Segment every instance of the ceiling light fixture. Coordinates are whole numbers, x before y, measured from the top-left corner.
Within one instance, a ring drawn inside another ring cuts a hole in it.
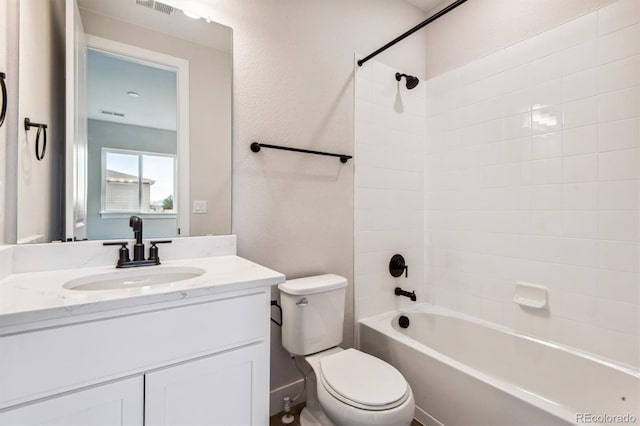
[[[134,91],[128,91],[127,94],[131,97],[137,98],[140,97],[140,94]]]
[[[195,19],[199,19],[203,17],[199,14],[195,12],[191,11],[183,10],[184,15],[185,15],[190,18]]]

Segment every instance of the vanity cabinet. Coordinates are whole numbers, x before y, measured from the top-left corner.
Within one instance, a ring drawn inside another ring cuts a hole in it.
[[[39,329],[0,337],[0,426],[19,425],[236,425],[268,424],[269,374],[269,288],[265,287],[181,301],[154,304],[106,313],[98,317],[78,315],[71,324],[42,324]]]

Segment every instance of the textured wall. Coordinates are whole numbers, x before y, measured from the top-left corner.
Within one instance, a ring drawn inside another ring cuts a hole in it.
[[[353,64],[354,52],[370,52],[423,18],[422,12],[402,2],[376,1],[307,1],[236,2],[234,13],[234,157],[233,228],[238,237],[239,254],[283,272],[290,278],[329,272],[345,275],[353,284],[353,195],[353,161],[344,165],[334,159],[264,150],[258,156],[247,150],[251,140],[352,154],[354,133]],[[421,75],[424,68],[424,39],[416,36],[380,59],[389,61],[406,72]],[[280,346],[279,330],[273,327],[272,344],[272,389],[299,378]],[[345,345],[352,345],[353,307],[351,286],[346,306]]]
[[[472,0],[462,5],[453,12],[429,25],[424,31],[427,38],[426,61],[426,76],[429,78],[462,65],[537,34],[550,29],[613,1],[611,0]],[[439,10],[442,6],[452,2],[448,0],[434,9]]]
[[[282,272],[290,278],[329,272],[343,275],[353,282],[353,173],[354,161],[343,165],[336,159],[266,150],[254,155],[248,148],[252,140],[349,154],[353,152],[354,124],[354,52],[369,53],[426,17],[420,10],[403,1],[373,0],[244,0],[240,1],[206,0],[199,2],[185,0],[178,3],[182,7],[202,10],[215,20],[234,28],[234,93],[233,232],[238,235],[238,246],[240,255]],[[416,35],[377,58],[414,75],[423,75],[425,43],[423,35]],[[286,385],[299,377],[280,344],[279,330],[274,325],[272,337],[271,389]],[[353,326],[352,286],[348,293],[344,344],[352,344]]]
[[[639,204],[640,84],[640,1],[622,0],[428,81],[427,86],[426,205],[427,278],[436,303],[552,341],[559,342],[637,367],[640,362]],[[512,303],[516,281],[524,281],[549,287],[549,307],[541,311],[524,308]]]

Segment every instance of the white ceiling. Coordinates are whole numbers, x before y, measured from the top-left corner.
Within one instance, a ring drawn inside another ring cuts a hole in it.
[[[90,51],[88,62],[87,104],[89,118],[162,129],[176,130],[176,73],[121,59],[117,57]],[[224,52],[232,53],[232,28],[213,22],[208,22],[203,19],[193,19],[186,16],[179,8],[167,14],[136,4],[136,0],[77,0],[79,8],[147,29]],[[124,114],[124,117],[114,115],[104,114],[101,110]],[[130,91],[136,92],[141,95],[137,99],[126,94]]]
[[[169,130],[176,130],[177,117],[176,82],[176,71],[170,71],[131,61],[102,52],[89,50],[87,64],[87,96],[88,118]],[[106,114],[102,111],[123,113],[124,117]],[[128,95],[129,91],[139,93],[139,98]]]
[[[408,1],[424,11],[430,13],[428,14],[432,14],[432,12],[436,12],[433,9],[441,3],[443,3],[443,0],[406,0]]]

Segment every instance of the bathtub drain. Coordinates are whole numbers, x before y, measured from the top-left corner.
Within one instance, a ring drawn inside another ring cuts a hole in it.
[[[410,324],[410,321],[408,317],[403,315],[399,317],[399,326],[402,328],[408,328]]]

